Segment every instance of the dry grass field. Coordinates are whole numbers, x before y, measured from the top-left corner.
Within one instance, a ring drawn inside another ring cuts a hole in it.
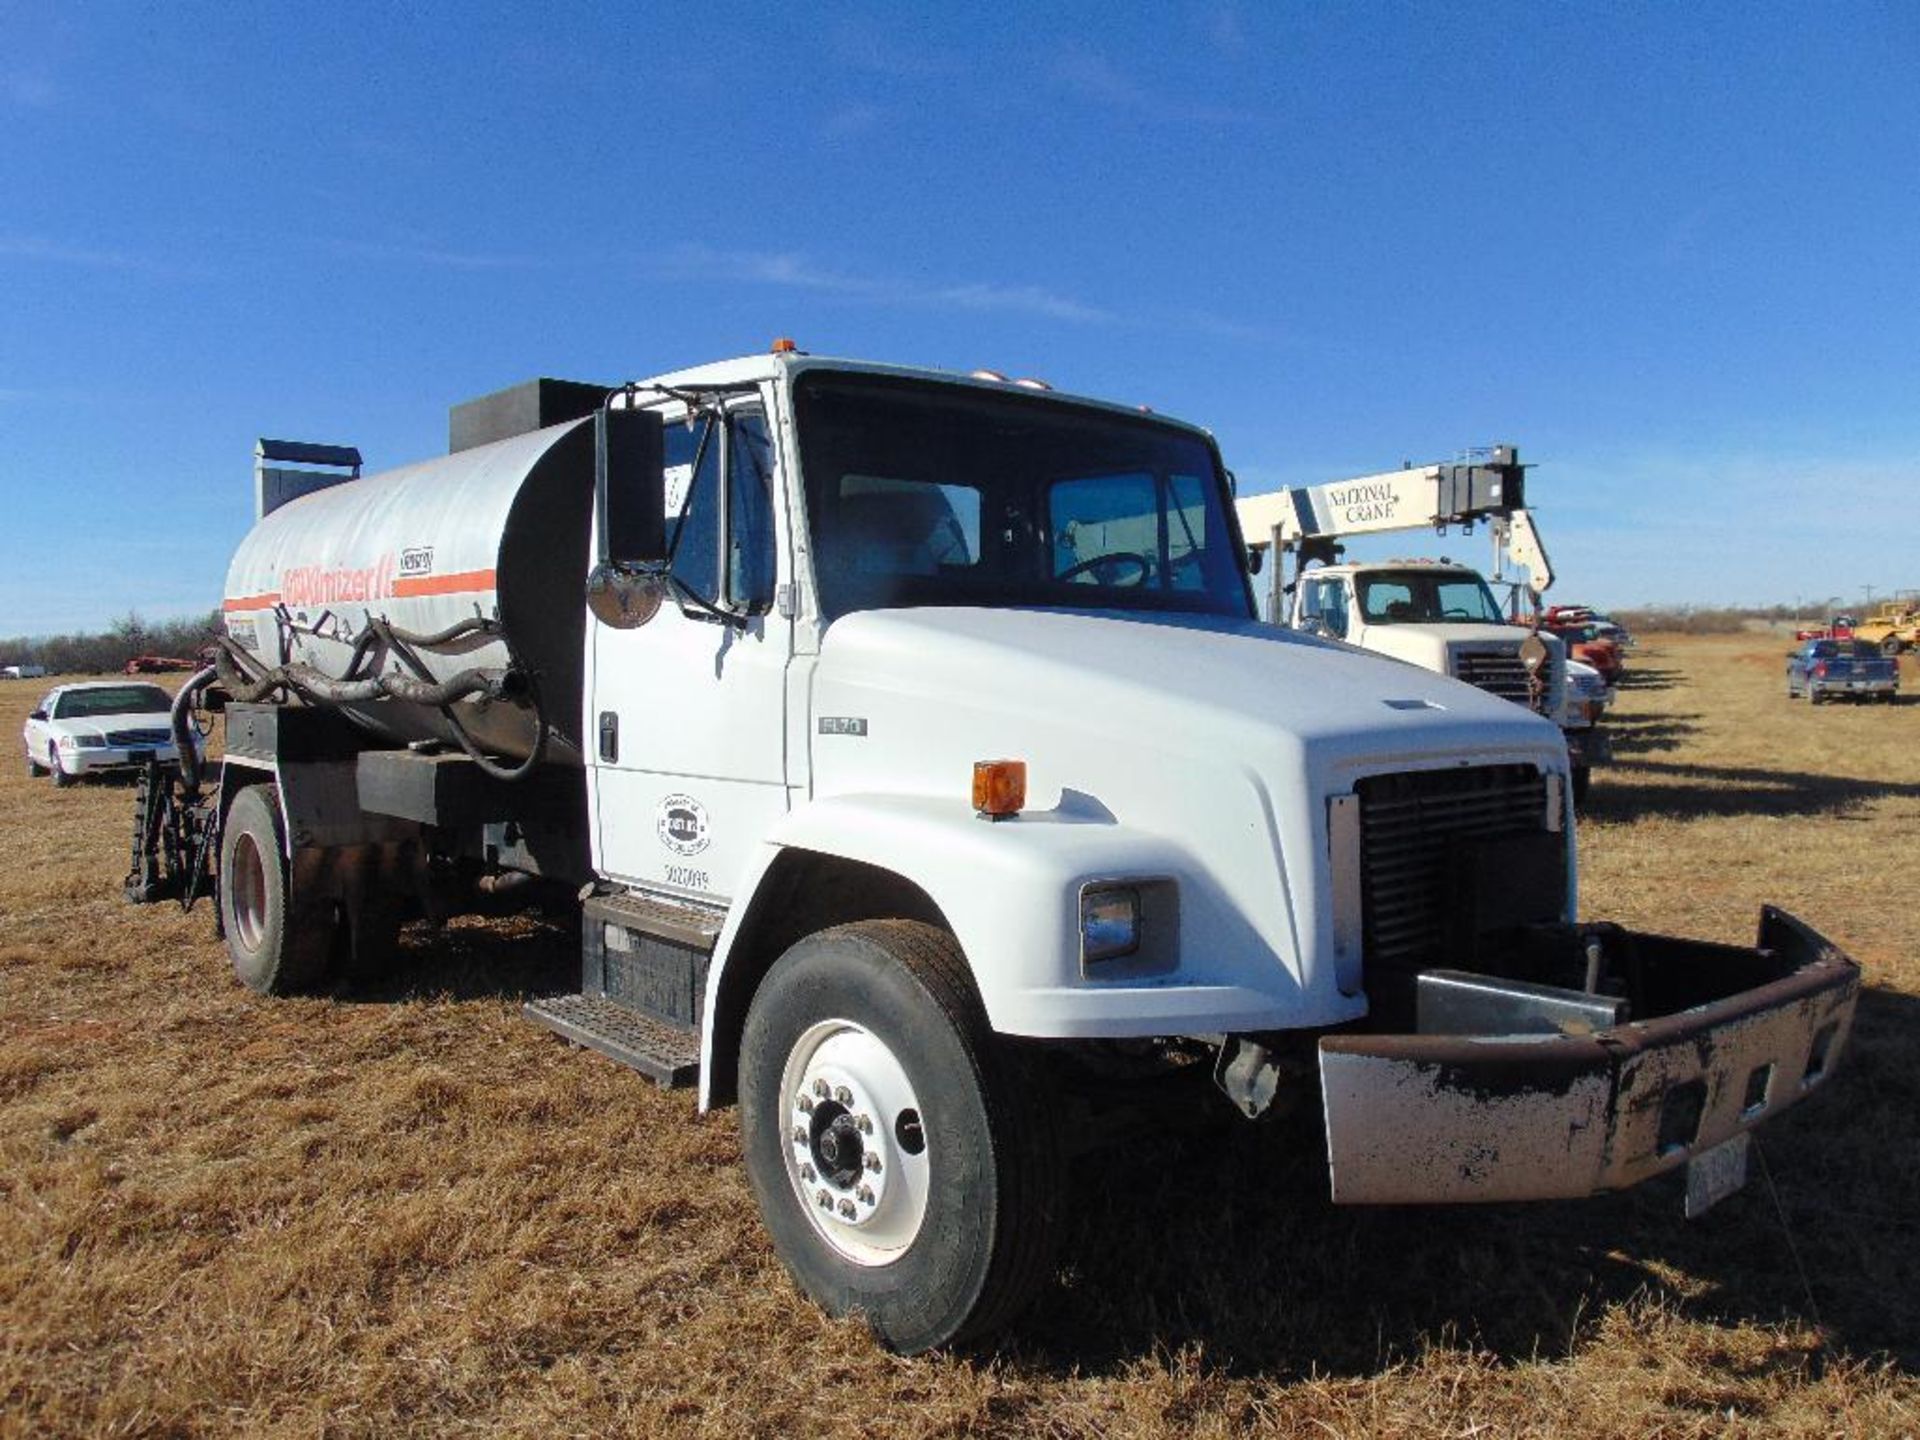
[[[1336,1211],[1309,1121],[1237,1128],[1085,1161],[1059,1284],[989,1352],[901,1361],[800,1299],[758,1229],[731,1112],[711,1116],[520,1019],[521,994],[567,983],[567,937],[528,922],[414,928],[403,975],[309,1001],[268,1003],[234,985],[207,911],[122,903],[132,790],[99,782],[57,792],[9,758],[0,796],[0,1435],[1036,1435],[1891,1435],[1920,1433],[1920,1138],[1920,895],[1907,887],[1920,853],[1920,703],[1853,709],[1784,699],[1781,638],[1751,635],[1643,643],[1615,724],[1619,764],[1598,777],[1582,835],[1583,911],[1645,928],[1749,942],[1762,900],[1802,913],[1865,964],[1870,985],[1846,1069],[1821,1098],[1770,1127],[1749,1189],[1688,1225],[1674,1180],[1592,1203],[1465,1210]],[[0,732],[11,746],[40,683],[0,685]]]

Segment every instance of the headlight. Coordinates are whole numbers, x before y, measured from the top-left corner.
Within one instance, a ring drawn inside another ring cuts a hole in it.
[[[1082,891],[1081,906],[1082,957],[1085,962],[1108,960],[1131,954],[1138,949],[1140,933],[1140,896],[1131,886]]]
[[[104,736],[96,734],[84,735],[60,735],[55,742],[60,750],[87,749],[104,749],[108,745]]]

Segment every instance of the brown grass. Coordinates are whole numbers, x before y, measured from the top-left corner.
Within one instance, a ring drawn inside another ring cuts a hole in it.
[[[410,934],[401,978],[311,1001],[266,1003],[233,984],[207,913],[121,903],[131,791],[99,782],[57,793],[10,763],[0,788],[0,1160],[0,1435],[1223,1435],[1908,1435],[1920,1427],[1920,1226],[1911,1203],[1920,1168],[1920,910],[1907,879],[1920,843],[1920,707],[1810,710],[1781,696],[1779,641],[1753,635],[1656,639],[1638,651],[1617,727],[1620,764],[1598,778],[1582,840],[1585,912],[1673,932],[1746,940],[1762,899],[1795,908],[1862,959],[1871,980],[1849,1066],[1832,1091],[1766,1132],[1764,1174],[1702,1222],[1683,1223],[1674,1182],[1586,1204],[1465,1210],[1335,1211],[1306,1122],[1102,1156],[1084,1164],[1059,1286],[992,1352],[907,1361],[881,1354],[857,1325],[829,1322],[795,1293],[760,1231],[740,1168],[736,1127],[520,1020],[519,994],[566,981],[567,937],[522,921]],[[0,732],[15,734],[37,685],[0,687]]]

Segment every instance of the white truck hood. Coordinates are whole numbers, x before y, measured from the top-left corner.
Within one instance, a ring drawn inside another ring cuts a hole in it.
[[[1476,623],[1402,623],[1369,625],[1364,628],[1363,641],[1367,649],[1424,664],[1431,663],[1431,657],[1443,657],[1451,644],[1482,646],[1500,644],[1517,648],[1528,632],[1517,627]]]
[[[1346,645],[1252,621],[1200,616],[995,609],[919,609],[852,613],[836,622],[825,636],[815,690],[817,715],[831,714],[846,686],[877,702],[889,693],[914,700],[924,744],[939,740],[924,724],[924,702],[939,698],[962,731],[992,715],[995,722],[965,737],[976,747],[990,740],[1034,744],[1048,731],[1061,730],[1065,771],[1078,772],[1071,757],[1092,736],[1210,761],[1230,753],[1251,764],[1262,751],[1298,747],[1322,764],[1386,769],[1419,756],[1510,750],[1532,761],[1558,749],[1555,728],[1500,699],[1452,679]],[[1497,639],[1500,627],[1406,627]]]

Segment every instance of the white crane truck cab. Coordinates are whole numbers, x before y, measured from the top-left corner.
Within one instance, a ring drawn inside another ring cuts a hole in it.
[[[1593,763],[1604,760],[1603,737],[1586,718],[1584,701],[1569,691],[1567,650],[1560,638],[1542,633],[1537,640],[1546,647],[1546,662],[1535,670],[1526,664],[1522,654],[1530,633],[1507,620],[1486,581],[1476,569],[1443,558],[1340,563],[1308,569],[1297,581],[1285,621],[1294,629],[1332,637],[1466,682],[1556,720],[1565,733],[1576,801],[1584,800]]]
[[[152,769],[142,786],[131,895],[215,891],[236,974],[265,994],[323,986],[337,960],[390,965],[398,922],[579,893],[584,947],[579,991],[528,1002],[534,1019],[714,1104],[740,1104],[746,1163],[770,1236],[802,1289],[902,1351],[952,1344],[1003,1326],[1046,1277],[1071,1153],[1149,1096],[1257,1116],[1317,1090],[1337,1202],[1467,1201],[1590,1195],[1686,1164],[1696,1209],[1741,1182],[1747,1130],[1826,1081],[1847,1039],[1858,969],[1800,921],[1768,909],[1751,950],[1577,924],[1568,750],[1553,723],[1484,690],[1326,638],[1261,623],[1221,456],[1199,427],[1028,383],[813,357],[787,348],[612,389],[539,382],[456,410],[453,455],[382,475],[291,483],[235,554],[226,587],[227,642],[175,708],[224,707],[225,763]]]

